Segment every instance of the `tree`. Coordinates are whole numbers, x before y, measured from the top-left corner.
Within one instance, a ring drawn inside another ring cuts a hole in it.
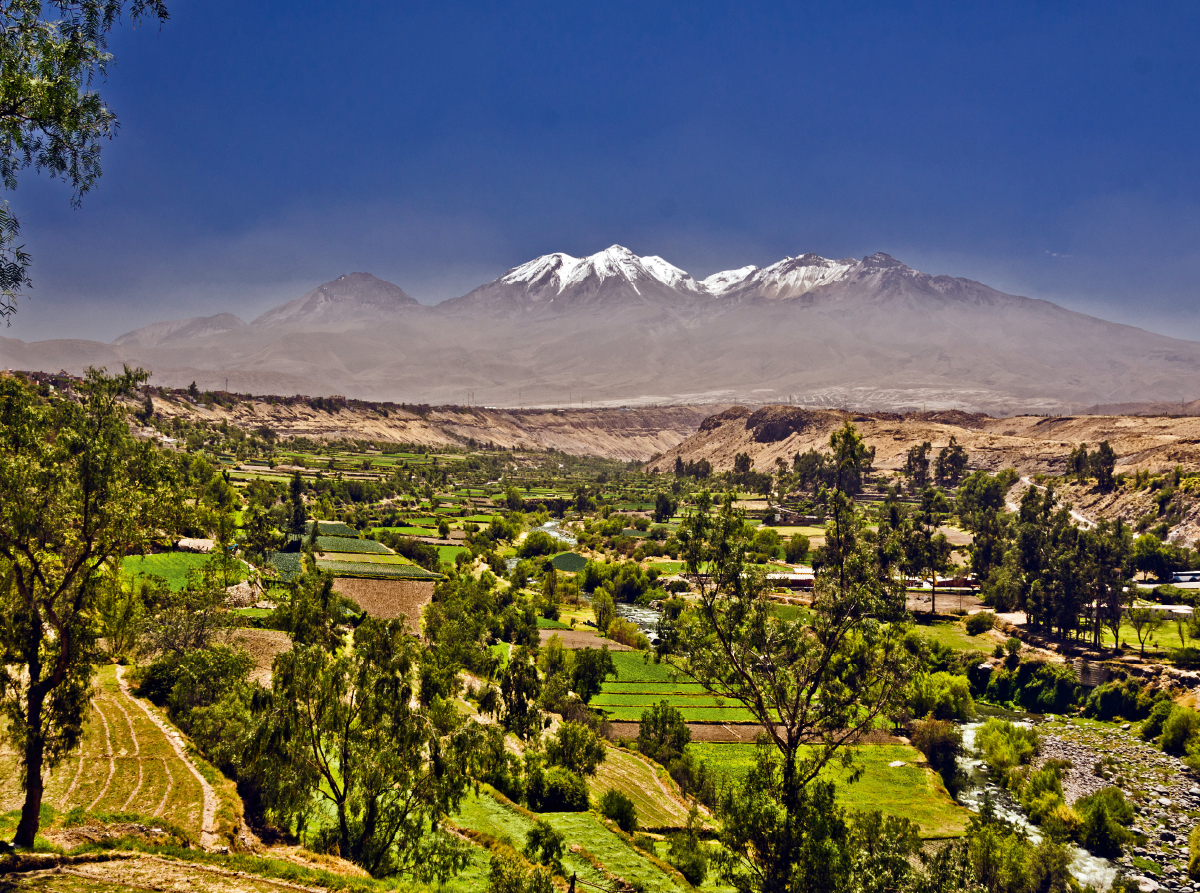
[[[14,843],[32,847],[39,825],[45,773],[57,765],[80,741],[94,667],[98,658],[96,610],[110,565],[176,526],[179,509],[169,464],[154,445],[133,439],[120,401],[148,379],[145,371],[128,369],[116,377],[89,368],[79,389],[79,399],[40,400],[32,388],[13,376],[0,377],[0,641],[3,669],[0,673],[0,707],[7,722],[6,736],[18,750],[25,797]]]
[[[606,644],[600,649],[586,648],[575,651],[571,674],[572,686],[576,694],[587,704],[601,690],[604,680],[609,676],[617,677],[618,673]]]
[[[1164,618],[1161,612],[1152,608],[1133,606],[1128,611],[1127,616],[1138,640],[1140,648],[1140,656],[1144,657],[1145,644],[1163,624]]]
[[[797,564],[805,560],[808,555],[810,546],[810,541],[808,537],[803,534],[795,533],[784,544],[785,558],[790,564]]]
[[[294,471],[289,486],[290,510],[289,532],[294,536],[301,537],[305,534],[307,517],[303,496],[304,488],[304,481],[299,471]],[[314,521],[314,532],[319,527]]]
[[[956,511],[963,526],[974,536],[970,550],[972,571],[979,582],[986,581],[992,573],[1003,561],[1007,538],[1003,513],[1006,493],[1017,480],[1017,473],[1010,468],[993,475],[981,470],[963,479],[956,494]]]
[[[1089,457],[1086,444],[1080,444],[1074,448],[1068,458],[1068,467],[1069,471],[1075,478],[1077,483],[1084,484],[1088,478],[1089,470]]]
[[[71,205],[76,208],[101,175],[101,141],[114,137],[119,124],[115,114],[92,88],[94,81],[103,80],[112,57],[107,51],[107,35],[125,14],[135,23],[145,20],[167,21],[166,3],[156,0],[90,0],[10,0],[0,7],[0,69],[4,74],[0,98],[0,177],[6,190],[16,190],[18,171],[30,167],[70,183],[73,190]],[[19,223],[6,204],[0,207],[0,318],[15,314],[18,290],[29,284],[28,269],[32,259],[14,243],[19,234]]]
[[[687,745],[691,740],[691,733],[681,712],[672,706],[668,700],[662,700],[656,705],[642,712],[637,739],[637,747],[639,752],[665,766],[682,755]]]
[[[602,636],[607,631],[608,627],[616,616],[615,606],[612,595],[604,586],[594,592],[592,599],[592,606],[597,628]]]
[[[914,575],[929,580],[931,587],[931,602],[930,613],[936,613],[936,599],[937,577],[949,570],[952,548],[944,534],[938,533],[939,513],[946,508],[945,498],[940,492],[928,486],[923,493],[921,508],[905,527],[903,544],[904,554],[903,563],[906,570]]]
[[[957,443],[956,437],[952,435],[947,446],[940,451],[935,462],[935,480],[939,486],[953,486],[957,484],[966,468],[968,457],[964,448]]]
[[[820,855],[822,835],[836,833],[826,821],[833,808],[831,786],[816,779],[834,756],[850,754],[841,748],[902,699],[909,672],[909,658],[902,641],[906,630],[903,587],[880,558],[881,550],[864,536],[862,519],[846,494],[836,491],[828,499],[827,541],[815,584],[812,615],[802,621],[778,618],[768,597],[763,576],[747,565],[743,515],[728,496],[715,515],[705,493],[678,533],[689,572],[708,571],[699,581],[697,602],[680,620],[681,655],[671,661],[713,694],[745,706],[765,729],[754,765],[741,787],[727,789],[716,810],[727,855],[721,867],[723,879],[741,890],[793,890],[793,872],[833,870]],[[834,449],[844,463],[853,454]],[[850,426],[844,441],[858,439]]]
[[[663,492],[659,492],[656,496],[655,507],[653,515],[653,519],[655,523],[664,523],[668,522],[675,512],[676,506],[676,502],[667,494]]]
[[[526,740],[539,732],[542,717],[535,704],[541,691],[541,685],[536,665],[525,645],[512,648],[510,659],[501,682],[501,696],[504,706],[504,726]]]
[[[567,721],[562,723],[556,735],[546,742],[546,756],[551,765],[560,766],[568,771],[581,776],[589,776],[594,774],[599,764],[604,762],[606,754],[605,747],[596,732],[587,726],[577,722]]]
[[[339,853],[377,875],[401,872],[429,875],[434,865],[462,858],[436,834],[440,817],[456,810],[468,788],[468,769],[474,749],[483,742],[478,724],[463,719],[452,703],[438,699],[426,709],[413,705],[420,644],[406,632],[404,621],[368,618],[356,629],[353,649],[332,650],[322,645],[297,645],[275,659],[270,692],[257,695],[254,707],[262,722],[254,745],[269,803],[281,820],[311,816],[323,800],[337,820],[327,832]]]
[[[1098,445],[1097,451],[1088,457],[1088,465],[1095,474],[1099,487],[1104,493],[1113,489],[1115,483],[1114,472],[1116,461],[1116,455],[1106,439]]]
[[[875,454],[874,447],[867,447],[851,422],[847,421],[842,428],[832,433],[830,437],[830,445],[832,452],[833,487],[840,492],[853,496],[861,492],[865,475],[870,471]]]
[[[915,445],[908,450],[904,470],[905,475],[909,478],[910,486],[913,492],[919,492],[924,489],[928,481],[929,465],[928,455],[932,447],[930,443],[926,441],[919,445]]]

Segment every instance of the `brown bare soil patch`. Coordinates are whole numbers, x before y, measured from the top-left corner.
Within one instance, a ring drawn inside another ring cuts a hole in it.
[[[334,590],[353,600],[364,610],[373,616],[383,619],[404,618],[412,631],[419,631],[422,611],[432,598],[434,587],[433,581],[407,580],[390,580],[351,578],[337,578],[334,582]]]
[[[600,648],[606,646],[612,651],[631,651],[636,649],[599,636],[593,631],[562,629],[540,629],[539,634],[540,643],[544,645],[552,635],[558,635],[562,640],[564,649]]]
[[[274,659],[277,655],[291,648],[291,639],[286,632],[279,630],[255,629],[242,629],[233,635],[234,644],[246,649],[254,659],[255,667],[251,675],[252,679],[267,686],[271,685],[271,672]]]
[[[710,743],[752,743],[764,729],[761,725],[753,723],[713,723],[689,722],[687,725],[692,735],[692,741]],[[609,737],[613,740],[637,738],[639,723],[635,722],[619,721],[610,723]],[[902,743],[900,739],[883,730],[873,730],[857,740],[856,744],[893,744]]]

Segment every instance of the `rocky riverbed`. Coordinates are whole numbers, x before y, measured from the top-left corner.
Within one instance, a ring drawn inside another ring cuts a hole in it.
[[[1194,893],[1198,886],[1187,877],[1188,836],[1200,815],[1200,779],[1177,758],[1161,752],[1157,747],[1140,739],[1137,725],[1117,726],[1053,718],[1038,726],[1042,745],[1039,763],[1051,759],[1069,760],[1073,766],[1063,777],[1063,791],[1068,804],[1108,786],[1118,786],[1135,808],[1137,817],[1132,831],[1148,838],[1144,846],[1135,846],[1118,860],[1128,875],[1140,875],[1176,893]],[[1146,883],[1143,889],[1155,889]]]

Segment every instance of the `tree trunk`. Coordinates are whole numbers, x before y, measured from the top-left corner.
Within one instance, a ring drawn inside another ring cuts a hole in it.
[[[936,573],[931,578],[931,606],[930,613],[931,615],[936,613]]]
[[[33,847],[40,825],[40,813],[44,792],[44,784],[42,774],[44,762],[43,710],[42,695],[32,686],[27,700],[28,722],[24,751],[24,766],[26,774],[26,795],[13,843],[19,847]]]

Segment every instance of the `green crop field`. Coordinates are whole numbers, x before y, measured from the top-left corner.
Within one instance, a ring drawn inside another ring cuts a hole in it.
[[[898,745],[865,745],[851,748],[854,755],[854,765],[863,769],[863,776],[855,784],[847,781],[850,771],[838,766],[828,766],[822,776],[837,783],[837,800],[849,809],[864,811],[878,809],[888,815],[910,818],[918,824],[924,837],[958,836],[964,832],[970,813],[951,799],[935,772],[917,763],[924,761],[919,752],[910,746]],[[714,770],[731,778],[741,779],[752,765],[755,748],[754,744],[694,743],[689,745],[696,757],[707,761]],[[902,762],[901,766],[891,767],[892,762]]]
[[[391,550],[377,541],[338,536],[326,536],[318,535],[317,540],[317,550],[323,552],[364,553],[391,554]]]
[[[326,570],[340,577],[349,577],[391,579],[420,579],[437,580],[442,579],[441,575],[426,570],[416,565],[375,564],[367,562],[327,561],[318,559],[317,565],[320,570]]]
[[[354,538],[358,538],[358,531],[343,522],[333,521],[309,521],[305,534],[311,534],[313,524],[316,523],[318,530],[318,536],[342,536]]]
[[[50,773],[46,788],[45,803],[60,814],[80,806],[88,812],[138,814],[152,822],[157,816],[179,827],[199,842],[202,822],[203,798],[201,785],[190,767],[180,757],[161,728],[152,721],[142,704],[119,688],[114,665],[100,669],[81,747]],[[18,808],[23,796],[19,783],[16,754],[5,748],[0,757],[0,812]]]
[[[606,790],[615,789],[625,793],[634,802],[641,826],[645,828],[678,828],[686,825],[688,809],[676,795],[670,781],[660,779],[653,764],[644,758],[625,750],[607,748],[605,761],[600,764],[594,777],[588,780],[592,801],[596,804]]]
[[[440,562],[453,563],[458,554],[470,551],[466,546],[438,546],[437,548]]]
[[[408,536],[429,536],[431,532],[431,528],[414,526],[395,526],[391,527],[375,527],[371,529],[371,533],[386,532]]]
[[[168,552],[141,556],[129,556],[122,561],[122,570],[128,575],[155,575],[165,579],[169,588],[177,592],[186,586],[188,573],[193,570],[197,570],[212,560],[212,555],[186,552]],[[230,584],[240,582],[246,578],[247,567],[239,560],[234,562],[230,575]]]
[[[587,559],[573,552],[564,552],[554,556],[551,560],[554,567],[560,571],[573,573],[577,573],[583,570],[587,563]]]
[[[985,633],[975,636],[968,635],[962,622],[948,622],[950,623],[917,624],[913,627],[920,636],[955,650],[964,651],[984,651],[989,652],[993,650],[997,642]]]
[[[537,619],[537,627],[540,629],[570,629],[569,624],[539,616]]]
[[[403,556],[396,554],[386,554],[331,552],[329,553],[321,553],[320,560],[335,562],[352,562],[385,565],[412,565],[411,561]]]

